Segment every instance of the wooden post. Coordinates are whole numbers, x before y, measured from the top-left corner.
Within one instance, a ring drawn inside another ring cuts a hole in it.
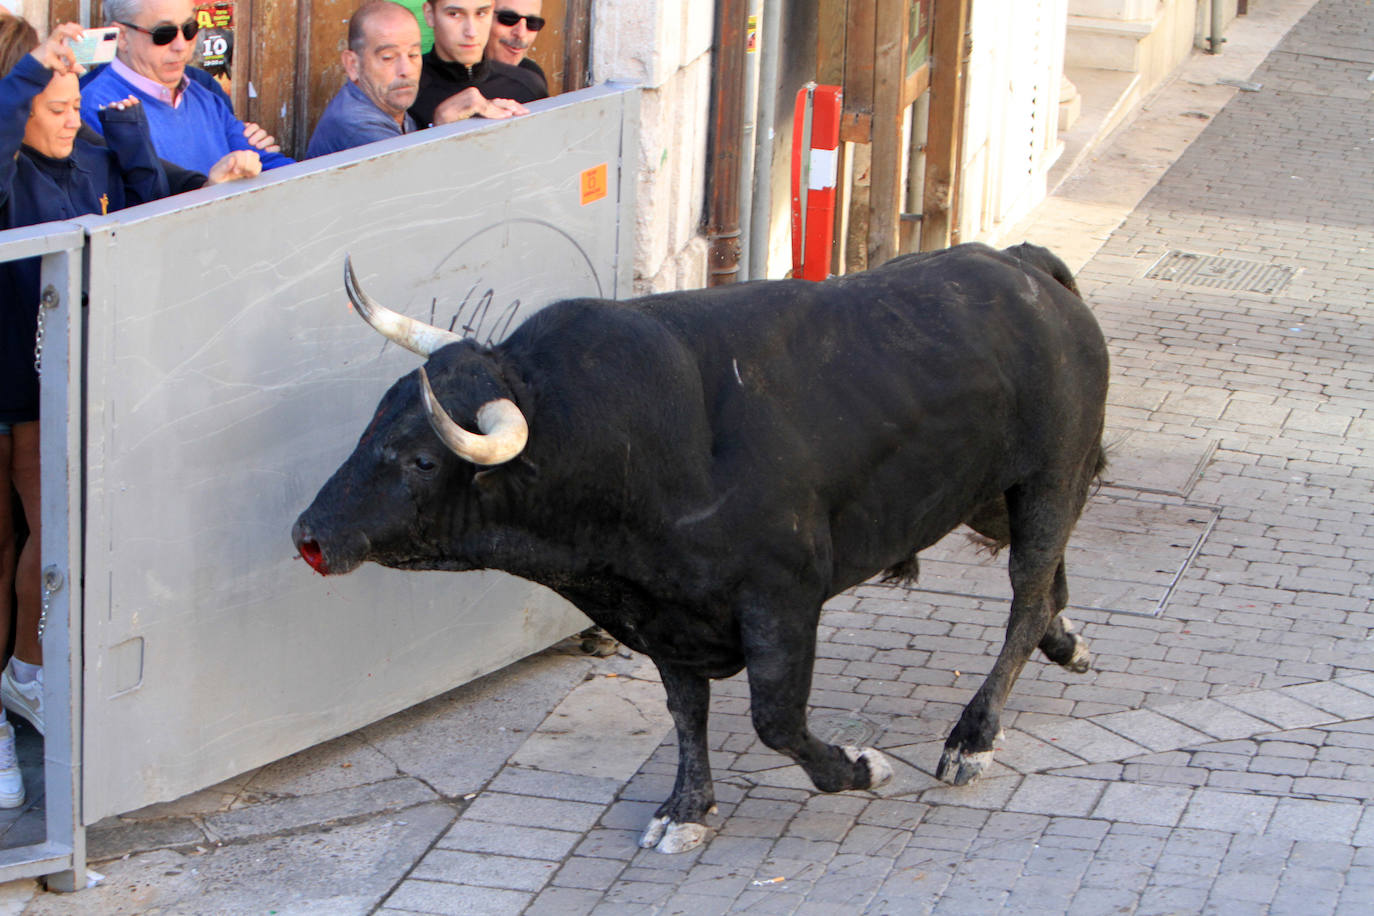
[[[563,68],[561,80],[561,91],[574,91],[588,86],[590,40],[591,0],[568,0],[564,20],[563,51]],[[550,93],[555,90],[550,84]]]
[[[871,124],[871,152],[868,218],[867,264],[875,267],[895,256],[898,251],[902,177],[903,72],[908,0],[877,0],[873,65],[873,116]]]
[[[957,199],[965,94],[964,81],[968,46],[969,0],[935,0],[930,85],[931,97],[920,249],[927,251],[946,247],[958,241],[957,222]]]

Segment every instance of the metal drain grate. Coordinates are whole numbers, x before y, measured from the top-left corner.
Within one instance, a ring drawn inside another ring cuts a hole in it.
[[[1233,258],[1171,250],[1162,256],[1145,274],[1146,278],[1220,289],[1248,291],[1272,295],[1282,289],[1296,273],[1295,268]]]

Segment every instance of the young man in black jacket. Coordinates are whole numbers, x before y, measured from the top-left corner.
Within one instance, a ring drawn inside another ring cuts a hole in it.
[[[532,71],[483,58],[493,19],[493,0],[428,0],[423,7],[426,20],[435,33],[434,48],[424,56],[417,100],[409,112],[420,127],[447,123],[471,117],[502,119],[527,112],[524,103],[547,97],[547,88]]]

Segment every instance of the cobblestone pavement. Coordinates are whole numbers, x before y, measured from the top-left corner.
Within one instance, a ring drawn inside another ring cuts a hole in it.
[[[518,784],[536,772],[510,765],[384,905],[388,912],[665,913],[1202,913],[1369,913],[1374,908],[1374,690],[1370,564],[1374,557],[1374,315],[1368,293],[1374,258],[1374,124],[1370,117],[1374,16],[1365,0],[1319,2],[1251,77],[1262,89],[1236,95],[1088,264],[1078,279],[1110,340],[1114,366],[1108,423],[1116,462],[1078,537],[1069,578],[1091,583],[1070,609],[1095,651],[1095,670],[1083,678],[1035,660],[1018,681],[996,767],[974,788],[943,788],[931,776],[944,736],[992,663],[1006,618],[1002,564],[976,558],[956,541],[942,546],[919,591],[866,586],[829,603],[812,698],[819,731],[873,739],[897,761],[898,779],[878,793],[815,794],[799,771],[762,747],[749,724],[747,688],[739,678],[717,685],[712,723],[720,806],[717,835],[701,850],[674,857],[637,850],[634,839],[672,783],[676,754],[669,738],[624,787],[567,777],[562,804],[584,819],[585,830],[550,831],[551,811],[528,803]],[[525,827],[508,845],[487,833],[485,819]],[[1159,279],[1145,275],[1171,251],[1181,267]],[[1250,262],[1200,266],[1198,255]],[[531,857],[532,830],[548,851]]]
[[[534,673],[561,678],[557,695],[526,722],[510,712],[473,724],[491,761],[445,762],[454,736],[429,724],[464,702],[452,695],[224,787],[205,810],[163,808],[92,829],[92,859],[108,876],[101,912],[200,912],[510,914],[1104,914],[1365,914],[1374,911],[1374,589],[1369,568],[1374,557],[1374,312],[1367,293],[1374,264],[1374,15],[1367,0],[1319,0],[1250,78],[1263,88],[1236,94],[1094,255],[1078,278],[1112,345],[1111,471],[1080,526],[1070,557],[1071,611],[1094,651],[1094,671],[1078,676],[1034,658],[1012,693],[996,764],[976,786],[948,788],[931,776],[945,735],[991,665],[1006,621],[1004,562],[980,556],[955,535],[925,557],[919,589],[865,586],[831,601],[824,615],[812,698],[814,727],[826,737],[882,747],[897,774],[880,792],[823,795],[754,736],[742,679],[717,683],[711,725],[719,810],[705,846],[673,857],[637,849],[638,834],[671,786],[677,757],[658,685],[640,660],[547,654],[471,694],[508,701]],[[65,898],[40,894],[24,913],[79,913]],[[1092,194],[1092,175],[1065,183],[1060,196]],[[328,873],[327,891],[284,893]]]

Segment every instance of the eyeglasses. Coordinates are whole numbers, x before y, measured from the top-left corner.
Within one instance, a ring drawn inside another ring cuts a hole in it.
[[[174,42],[178,30],[187,41],[192,40],[201,28],[194,18],[186,21],[179,26],[172,24],[161,24],[149,29],[129,22],[119,21],[119,24],[148,35],[154,45],[164,46]]]
[[[495,19],[502,25],[508,27],[515,27],[523,18],[526,22],[527,27],[531,32],[536,32],[542,29],[546,21],[543,17],[531,15],[523,15],[508,9],[503,9],[495,12]]]

